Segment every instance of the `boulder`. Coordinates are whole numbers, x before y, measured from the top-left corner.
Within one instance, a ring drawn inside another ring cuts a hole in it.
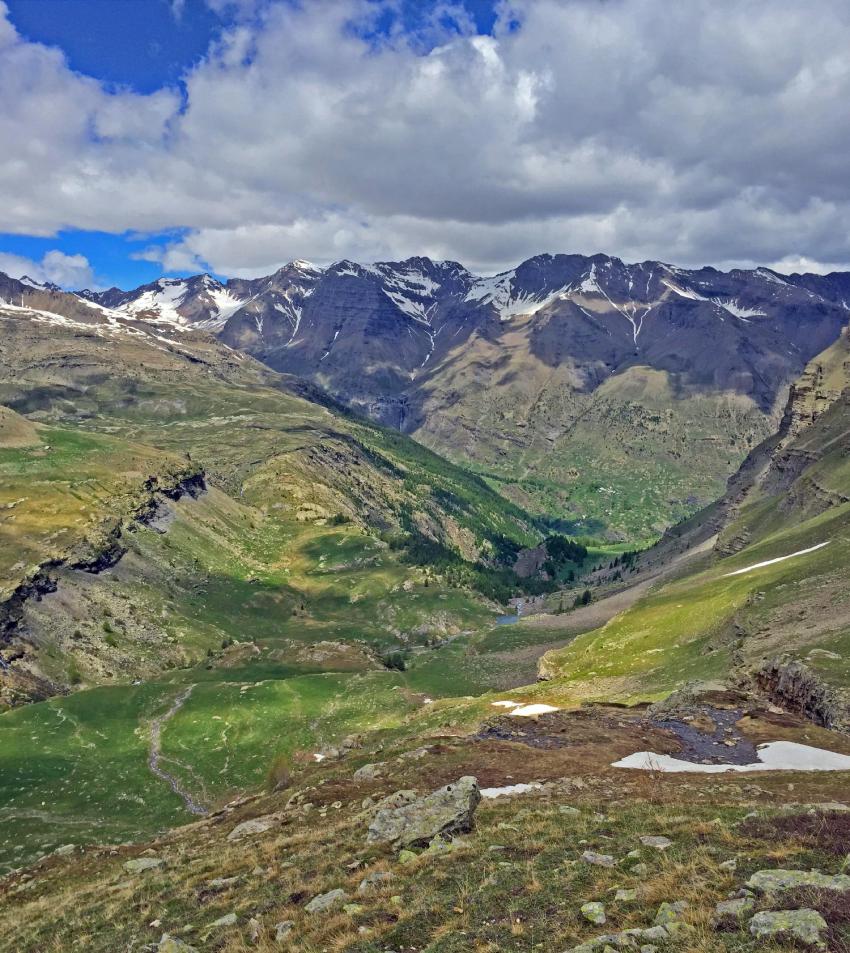
[[[654,920],[654,925],[663,927],[669,931],[676,928],[682,924],[682,913],[688,906],[687,901],[680,901],[671,902],[662,902],[657,911]]]
[[[611,855],[596,853],[592,851],[584,851],[580,858],[587,863],[598,866],[611,868],[615,866],[615,858]]]
[[[716,906],[713,918],[713,922],[716,924],[729,917],[740,919],[754,908],[754,900],[750,897],[742,897],[719,902]]]
[[[365,764],[354,772],[353,779],[358,782],[370,782],[378,779],[381,775],[383,767],[386,765],[386,762],[378,762]]]
[[[384,806],[387,799],[379,803],[378,808],[368,828],[367,843],[388,843],[398,847],[407,847],[426,844],[436,837],[446,837],[471,830],[475,811],[481,799],[477,778],[466,776],[457,781],[421,798],[395,806]],[[390,798],[408,794],[411,792],[398,792]]]
[[[318,895],[311,900],[304,908],[307,913],[314,914],[320,914],[329,913],[343,908],[349,899],[347,894],[341,887],[322,894]]]
[[[274,938],[277,943],[281,943],[287,940],[295,926],[294,921],[290,920],[278,922],[274,927],[275,933]]]
[[[647,847],[652,847],[660,850],[664,850],[672,845],[672,841],[668,838],[663,836],[649,835],[640,836],[640,840],[643,845]]]
[[[820,913],[811,909],[803,909],[779,911],[763,911],[754,915],[749,926],[750,933],[757,938],[773,937],[778,935],[793,938],[805,945],[818,947],[822,946],[821,931],[826,929],[827,925]]]
[[[181,940],[168,934],[163,934],[157,948],[158,953],[198,953],[196,947],[192,946]]]
[[[602,925],[606,923],[606,917],[603,903],[592,901],[583,904],[580,909],[583,917],[591,923],[597,925]]]
[[[165,863],[163,859],[158,857],[140,857],[126,861],[123,866],[128,873],[140,873],[145,871],[162,867]]]
[[[250,819],[239,824],[232,830],[228,836],[228,841],[235,842],[247,837],[262,833],[270,829],[279,821],[279,814],[270,814]]]

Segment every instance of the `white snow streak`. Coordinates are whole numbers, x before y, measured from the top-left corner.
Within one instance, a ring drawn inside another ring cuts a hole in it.
[[[786,560],[810,553],[820,549],[829,544],[829,540],[811,547],[783,556],[763,561],[735,571],[724,574],[724,578],[743,574],[761,568],[785,561]]]

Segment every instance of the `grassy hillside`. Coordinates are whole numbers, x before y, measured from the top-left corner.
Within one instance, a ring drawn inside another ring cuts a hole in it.
[[[639,699],[660,697],[685,680],[709,682],[730,678],[755,679],[765,662],[779,658],[802,661],[845,706],[850,700],[850,600],[845,582],[850,552],[850,397],[847,335],[809,366],[789,404],[782,436],[752,475],[746,491],[733,487],[710,566],[664,585],[598,631],[588,633],[544,659],[544,670],[556,680],[562,697]],[[716,511],[708,510],[703,520],[716,520]]]
[[[541,539],[533,521],[480,480],[405,437],[298,395],[299,385],[206,338],[72,328],[0,312],[0,399],[13,406],[3,414],[0,576],[6,613],[0,645],[0,704],[11,705],[69,690],[73,693],[0,715],[4,790],[0,796],[0,816],[7,825],[28,817],[25,827],[0,844],[0,864],[14,863],[62,843],[73,831],[115,839],[142,836],[190,816],[182,799],[150,771],[154,721],[193,686],[161,728],[161,753],[171,772],[207,808],[262,783],[272,757],[297,751],[302,757],[384,720],[395,725],[432,696],[485,690],[505,682],[501,665],[482,661],[476,639],[491,630],[499,606],[478,591],[502,551]],[[180,489],[203,473],[206,485]]]

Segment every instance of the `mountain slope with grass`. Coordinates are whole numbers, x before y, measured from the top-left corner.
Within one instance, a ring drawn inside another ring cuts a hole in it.
[[[96,311],[84,321],[54,312],[1,308],[0,401],[5,405],[0,463],[3,473],[2,563],[4,698],[146,674],[192,661],[230,641],[272,632],[285,641],[291,628],[303,642],[349,636],[373,643],[378,651],[452,633],[488,609],[481,593],[438,599],[436,587],[408,610],[393,603],[413,603],[402,586],[436,572],[502,596],[512,578],[506,560],[518,548],[541,538],[531,519],[469,474],[395,432],[353,417],[298,382],[283,377],[201,333],[181,334]]]
[[[542,659],[542,672],[556,681],[560,694],[595,698],[654,699],[688,680],[716,685],[730,682],[758,689],[826,724],[850,725],[850,668],[850,605],[844,580],[850,553],[850,463],[850,338],[846,334],[812,362],[793,388],[780,431],[753,452],[720,501],[673,531],[644,559],[664,558],[713,537],[713,551],[701,558],[702,566],[658,588],[608,624]]]

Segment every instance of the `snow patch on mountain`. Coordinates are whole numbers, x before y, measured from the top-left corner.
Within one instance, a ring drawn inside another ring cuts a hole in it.
[[[475,279],[464,300],[469,301],[477,301],[484,305],[492,305],[503,322],[519,315],[531,316],[558,300],[567,296],[568,289],[564,287],[542,294],[529,293],[525,291],[515,292],[513,287],[516,274],[515,270],[493,276]]]

